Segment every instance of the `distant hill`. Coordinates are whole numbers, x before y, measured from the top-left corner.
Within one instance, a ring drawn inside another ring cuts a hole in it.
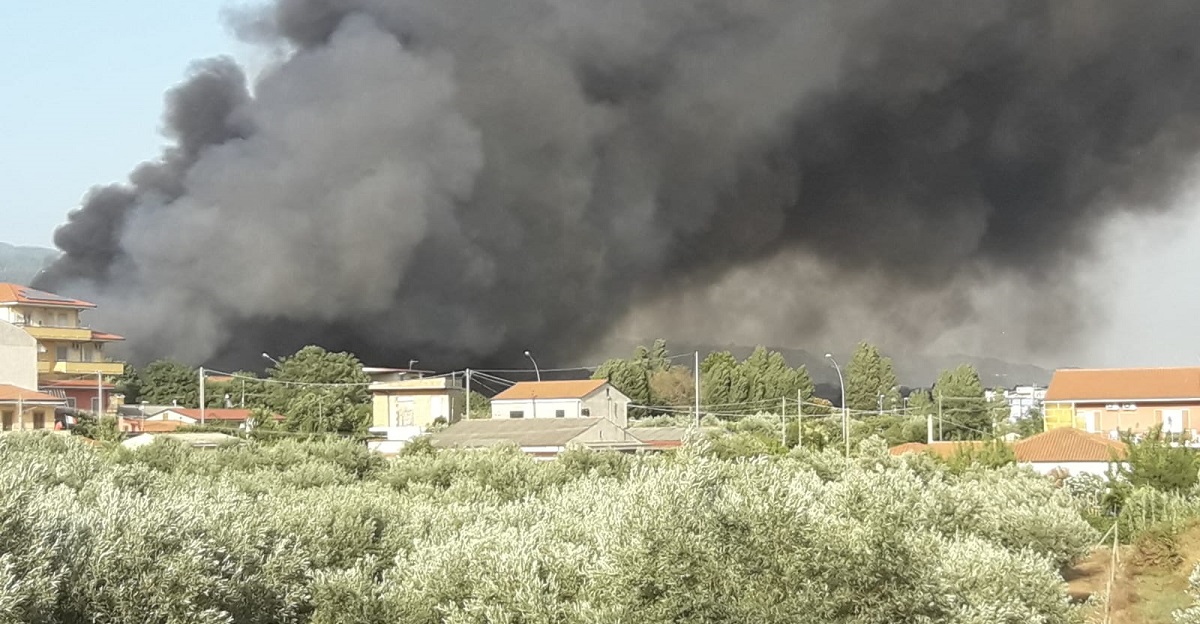
[[[976,366],[985,387],[1001,386],[1008,387],[1025,384],[1036,384],[1044,386],[1049,383],[1052,371],[1033,365],[1009,362],[991,357],[964,355],[934,355],[911,353],[886,353],[892,358],[900,384],[909,387],[929,387],[934,383],[942,370],[965,364]],[[822,353],[815,353],[802,349],[767,347],[772,350],[779,351],[791,366],[805,365],[817,386],[836,387],[838,381],[836,372]],[[741,345],[691,345],[669,341],[668,346],[673,354],[691,353],[698,350],[702,359],[712,352],[729,351],[740,360],[746,358],[756,347]],[[609,357],[628,357],[637,344],[631,344],[626,347],[619,345],[613,346],[614,352],[605,354]],[[844,368],[850,359],[851,353],[834,353],[838,361]],[[651,344],[652,339],[641,344]]]
[[[59,254],[57,250],[39,247],[21,246],[16,246],[6,243],[0,242],[0,282],[7,282],[23,284],[29,284],[35,275],[52,261]]]

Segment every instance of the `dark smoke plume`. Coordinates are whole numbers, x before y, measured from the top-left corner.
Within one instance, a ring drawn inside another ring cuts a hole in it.
[[[166,130],[177,146],[135,171],[128,185],[95,190],[55,236],[65,255],[37,285],[98,298],[110,325],[129,334],[136,357],[239,360],[312,342],[355,350],[372,362],[393,362],[412,356],[437,367],[506,360],[531,347],[550,358],[581,354],[654,295],[704,287],[732,271],[785,254],[808,253],[831,275],[889,285],[883,305],[922,310],[922,325],[947,328],[970,320],[969,308],[927,311],[913,302],[994,279],[1018,276],[1034,300],[1067,281],[1106,217],[1123,210],[1162,210],[1170,203],[1200,144],[1200,4],[1192,0],[813,0],[282,0],[231,19],[240,36],[286,52],[252,87],[227,59],[203,63],[167,97]],[[828,319],[814,307],[799,315],[807,332],[819,332]],[[1062,334],[1069,320],[1026,328],[1030,334]]]

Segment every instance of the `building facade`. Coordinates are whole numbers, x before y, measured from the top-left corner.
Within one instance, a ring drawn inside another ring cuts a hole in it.
[[[60,296],[16,284],[0,283],[0,320],[17,327],[36,340],[37,360],[36,364],[37,386],[41,391],[64,400],[68,407],[95,412],[107,409],[112,397],[112,380],[124,371],[124,363],[107,357],[106,353],[112,343],[123,340],[121,336],[91,329],[83,321],[80,314],[96,306],[92,303]]]
[[[38,345],[36,340],[20,328],[8,322],[0,321],[0,383],[32,390],[38,388]]]
[[[1173,368],[1101,369],[1063,369],[1055,372],[1045,397],[1045,421],[1047,430],[1068,427],[1092,433],[1103,433],[1115,439],[1121,431],[1141,434],[1160,426],[1165,434],[1197,439],[1200,428],[1200,367],[1179,367]]]
[[[491,403],[492,419],[585,418],[603,418],[622,428],[628,425],[629,398],[604,380],[575,380],[567,381],[520,382],[493,397]]]

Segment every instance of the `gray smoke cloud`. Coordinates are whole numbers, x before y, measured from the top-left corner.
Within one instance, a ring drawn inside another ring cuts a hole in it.
[[[627,317],[677,318],[663,300],[710,303],[713,313],[690,321],[696,327],[744,311],[744,302],[722,311],[714,293],[764,293],[753,267],[770,266],[771,320],[802,336],[818,336],[837,318],[862,318],[924,341],[979,318],[977,289],[991,282],[1018,283],[1027,300],[1009,329],[1028,345],[1061,344],[1079,324],[1072,279],[1109,215],[1166,209],[1200,147],[1200,3],[1164,0],[1151,6],[1129,0],[751,0],[733,3],[704,0],[281,0],[230,17],[239,36],[283,53],[252,85],[230,59],[204,61],[168,95],[164,126],[175,147],[134,171],[128,184],[94,190],[55,235],[65,255],[36,285],[97,299],[106,325],[127,333],[135,360],[163,356],[244,363],[313,342],[386,363],[413,356],[434,367],[510,361],[528,347],[556,360],[584,354]],[[803,258],[805,269],[788,283],[788,258]],[[841,282],[864,297],[829,297]],[[732,274],[747,288],[712,287]]]

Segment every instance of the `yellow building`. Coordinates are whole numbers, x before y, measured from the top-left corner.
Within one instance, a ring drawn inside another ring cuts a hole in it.
[[[82,322],[81,313],[95,307],[94,303],[63,297],[16,284],[0,283],[0,319],[20,328],[38,341],[37,369],[39,390],[64,400],[69,407],[96,412],[100,410],[101,403],[110,403],[113,378],[123,372],[124,363],[110,359],[106,354],[107,344],[123,340],[122,336],[93,330]]]
[[[426,429],[440,419],[447,424],[455,423],[463,416],[465,409],[465,390],[456,379],[448,377],[431,377],[372,383],[370,387],[373,397],[373,429],[392,429],[412,427]]]
[[[4,432],[13,431],[41,430],[56,429],[55,408],[63,404],[63,400],[50,395],[6,384],[0,384],[0,427]]]

